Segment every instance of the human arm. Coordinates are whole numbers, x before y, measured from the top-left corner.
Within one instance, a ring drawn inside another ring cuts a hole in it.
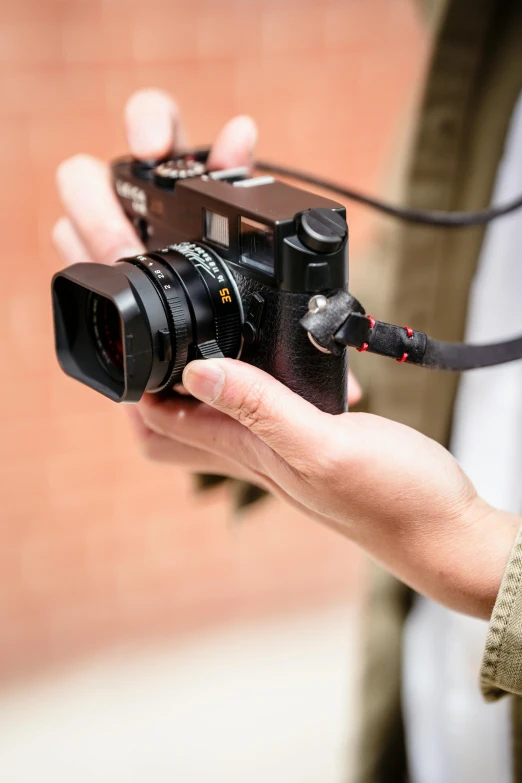
[[[179,464],[195,471],[224,474],[244,479],[273,492],[319,521],[339,530],[409,585],[451,607],[483,618],[490,615],[520,520],[494,510],[481,501],[453,458],[443,448],[411,429],[374,416],[351,414],[333,417],[320,412],[270,377],[241,362],[213,361],[191,365],[184,376],[187,389],[207,404],[179,396],[165,403],[150,395],[129,411],[141,447],[149,458]],[[91,260],[108,262],[141,252],[141,245],[112,192],[106,165],[86,156],[78,156],[62,165],[57,178],[66,215],[57,225],[53,237],[58,250],[69,263]],[[178,152],[188,144],[176,107],[169,97],[159,91],[145,91],[133,97],[125,110],[130,147],[135,155],[147,158],[163,155],[176,143]],[[210,163],[216,166],[249,165],[256,131],[251,119],[242,117],[227,123],[213,147]],[[221,391],[209,399],[197,388],[197,378],[220,367],[225,374]],[[359,393],[352,380],[351,399]]]

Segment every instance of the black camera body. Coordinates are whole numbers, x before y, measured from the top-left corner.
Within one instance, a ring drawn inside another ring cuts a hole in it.
[[[299,322],[307,312],[311,297],[348,289],[348,230],[342,205],[268,177],[250,177],[245,169],[211,172],[207,170],[205,153],[160,162],[139,162],[127,157],[112,164],[115,194],[148,249],[143,255],[118,261],[111,266],[77,263],[54,276],[52,287],[57,355],[63,371],[116,401],[137,402],[145,392],[160,392],[180,382],[184,366],[194,358],[235,357],[263,369],[322,410],[335,414],[347,409],[347,351],[338,356],[318,351]]]

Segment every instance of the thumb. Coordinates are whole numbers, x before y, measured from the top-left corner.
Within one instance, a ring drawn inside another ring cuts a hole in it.
[[[223,169],[244,166],[252,167],[253,161],[253,155],[257,137],[257,126],[249,116],[238,116],[228,122],[219,133],[210,153],[208,163],[210,169]]]
[[[230,359],[195,360],[186,367],[183,376],[183,384],[192,395],[233,418],[256,435],[289,463],[303,462],[303,457],[309,456],[310,450],[324,442],[325,427],[331,418],[319,410],[266,373],[242,362]]]

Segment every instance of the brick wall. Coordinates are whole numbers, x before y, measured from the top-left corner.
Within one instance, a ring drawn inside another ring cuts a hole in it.
[[[0,7],[0,148],[2,239],[0,305],[0,678],[118,641],[175,632],[244,615],[340,600],[356,590],[359,561],[350,545],[271,500],[238,523],[223,491],[196,499],[189,478],[180,470],[144,464],[136,453],[118,407],[62,376],[53,357],[48,280],[59,264],[48,239],[59,210],[52,178],[60,160],[80,150],[106,158],[124,151],[121,117],[124,101],[135,88],[154,85],[172,90],[183,106],[193,142],[208,142],[231,114],[249,112],[260,122],[259,154],[374,190],[398,122],[424,57],[425,42],[411,0],[161,0],[1,0]],[[367,214],[351,208],[352,254],[355,258],[369,226]]]

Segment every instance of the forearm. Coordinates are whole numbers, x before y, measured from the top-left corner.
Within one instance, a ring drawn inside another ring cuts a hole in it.
[[[437,521],[429,518],[409,527],[408,535],[396,537],[393,543],[384,541],[374,554],[378,561],[417,591],[458,612],[489,620],[517,534],[522,524],[522,517],[493,509],[478,497],[471,501],[467,510],[449,524],[445,521],[439,525]]]
[[[215,456],[240,462],[280,495],[314,518],[337,529],[402,580],[421,593],[457,611],[483,618],[490,616],[522,518],[496,511],[478,498],[475,489],[452,455],[445,448],[414,430],[383,418],[359,413],[331,416],[318,410],[261,370],[228,358],[191,362],[184,372],[183,383],[194,398],[181,397],[164,402],[151,398],[142,400],[140,409],[145,425],[154,432],[197,449],[209,449]],[[208,403],[203,407],[192,398]]]

